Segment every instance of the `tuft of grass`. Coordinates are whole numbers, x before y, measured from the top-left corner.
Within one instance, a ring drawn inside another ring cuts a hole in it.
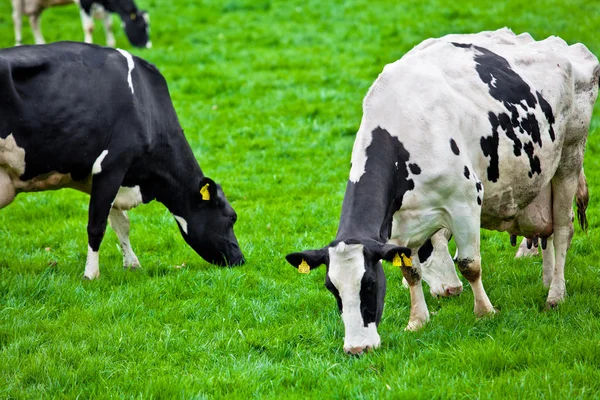
[[[597,265],[600,217],[595,192],[600,173],[600,117],[597,111],[592,122],[585,161],[591,196],[588,234],[576,231],[566,264],[568,300],[556,310],[543,311],[546,291],[541,284],[541,260],[515,260],[506,234],[482,232],[483,277],[490,299],[501,311],[493,318],[476,319],[472,312],[473,296],[468,287],[458,299],[436,299],[426,295],[433,319],[420,333],[404,332],[410,308],[408,292],[402,288],[400,271],[386,264],[388,291],[380,332],[383,347],[361,358],[348,357],[342,352],[343,326],[332,297],[323,286],[324,269],[302,277],[283,260],[286,253],[325,245],[335,236],[348,172],[353,139],[360,122],[362,97],[385,64],[396,60],[422,40],[447,34],[511,27],[515,32],[529,32],[538,39],[557,34],[570,43],[581,42],[600,55],[600,5],[585,0],[478,2],[351,0],[229,1],[176,2],[164,0],[136,0],[151,13],[153,50],[131,49],[121,29],[115,29],[118,46],[155,63],[164,74],[186,135],[205,173],[220,183],[240,217],[235,230],[248,261],[245,266],[226,270],[207,264],[185,245],[171,216],[159,203],[144,205],[131,212],[131,240],[143,268],[138,272],[123,271],[115,234],[108,230],[101,249],[101,279],[91,282],[82,281],[86,247],[87,196],[71,191],[22,195],[0,213],[0,396],[4,398],[134,397],[139,398],[406,398],[598,398],[600,391],[600,282]],[[46,41],[81,40],[82,32],[76,6],[52,8],[42,14]],[[9,3],[0,3],[0,47],[14,44]],[[33,43],[30,28],[24,23],[24,42]],[[104,33],[96,29],[94,42],[104,43]]]

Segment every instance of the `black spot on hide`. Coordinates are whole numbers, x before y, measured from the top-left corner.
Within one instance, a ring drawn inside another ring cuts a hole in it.
[[[450,139],[450,145],[452,150],[455,155],[459,155],[460,153],[460,151],[454,139]]]
[[[468,180],[470,177],[470,172],[467,166],[465,166],[464,169],[464,175]]]

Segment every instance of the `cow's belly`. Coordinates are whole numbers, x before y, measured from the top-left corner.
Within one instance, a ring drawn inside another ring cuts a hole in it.
[[[509,232],[509,233],[527,237],[533,237],[538,236],[545,237],[550,236],[553,232],[552,202],[551,185],[547,184],[533,201],[523,209],[516,207],[515,202],[511,204],[516,211],[510,215],[506,212],[502,213],[495,210],[503,207],[502,203],[490,202],[488,210],[482,210],[481,226],[486,229]],[[495,213],[490,213],[489,208],[494,209]],[[507,195],[506,199],[512,200]],[[503,219],[498,216],[503,216]]]

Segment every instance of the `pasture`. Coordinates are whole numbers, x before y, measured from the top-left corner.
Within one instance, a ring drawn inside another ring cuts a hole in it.
[[[131,210],[131,242],[143,268],[137,272],[123,271],[116,235],[108,228],[100,252],[100,280],[82,281],[87,245],[86,229],[88,196],[71,190],[22,195],[0,213],[0,398],[384,398],[598,398],[600,394],[600,229],[599,183],[600,175],[600,106],[596,106],[584,162],[591,197],[587,235],[577,225],[566,265],[568,299],[556,310],[544,311],[547,290],[542,285],[541,258],[514,260],[508,234],[482,232],[483,283],[498,315],[478,320],[473,314],[473,295],[466,281],[462,296],[444,300],[425,295],[432,315],[430,323],[417,333],[403,332],[410,310],[409,293],[402,286],[400,269],[384,264],[388,285],[384,315],[379,329],[382,347],[362,357],[348,357],[342,350],[344,328],[332,295],[324,288],[324,267],[302,276],[283,259],[288,252],[321,247],[334,238],[338,223],[354,137],[360,123],[362,98],[385,64],[395,61],[424,38],[509,27],[516,33],[529,32],[538,40],[556,34],[570,43],[581,42],[600,56],[600,4],[581,0],[568,1],[446,2],[363,0],[336,1],[216,0],[195,1],[137,0],[137,5],[151,13],[152,50],[132,49],[115,19],[117,45],[154,63],[166,77],[180,121],[205,174],[220,183],[239,216],[235,231],[248,263],[232,269],[211,266],[185,244],[170,213],[156,202]],[[41,20],[46,41],[81,40],[83,36],[77,8],[70,6],[45,11]],[[0,48],[14,45],[10,3],[0,1]],[[96,23],[95,43],[105,44],[101,24]],[[34,42],[28,24],[24,23],[24,43]]]

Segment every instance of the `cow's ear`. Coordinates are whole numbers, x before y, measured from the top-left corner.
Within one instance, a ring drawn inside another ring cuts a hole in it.
[[[406,265],[412,265],[410,258],[412,252],[411,249],[405,247],[389,244],[385,244],[380,247],[380,259],[388,261],[393,263],[397,266]]]
[[[293,266],[297,268],[300,273],[307,273],[311,270],[329,262],[328,257],[328,252],[326,248],[316,250],[307,250],[302,252],[292,253],[286,255],[286,260]]]
[[[215,182],[211,179],[207,177],[201,179],[199,187],[199,193],[201,197],[202,201],[208,201],[216,199],[217,195],[217,186]]]

